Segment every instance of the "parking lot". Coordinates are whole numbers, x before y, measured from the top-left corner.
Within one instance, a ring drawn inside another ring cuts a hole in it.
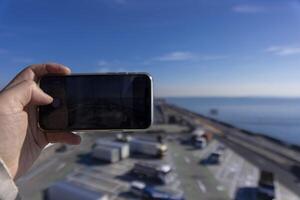
[[[142,155],[131,154],[129,158],[120,161],[112,164],[105,163],[92,157],[92,147],[97,139],[106,140],[114,140],[117,133],[82,133],[82,143],[78,146],[67,146],[67,148],[62,148],[57,145],[48,148],[43,154],[36,164],[28,174],[19,179],[17,183],[21,194],[24,200],[40,200],[44,199],[44,191],[59,181],[64,180],[78,182],[88,189],[107,194],[110,199],[142,199],[130,193],[130,185],[132,181],[138,180],[146,183],[147,185],[159,190],[172,190],[183,194],[184,198],[190,200],[225,200],[229,199],[240,200],[256,200],[257,184],[259,177],[259,169],[256,165],[252,164],[230,147],[220,142],[219,138],[211,140],[205,148],[196,148],[192,145],[185,142],[191,135],[190,127],[178,123],[172,124],[159,123],[154,125],[148,132],[143,132],[135,133],[133,137],[143,138],[149,140],[157,140],[156,135],[163,135],[168,148],[166,155],[162,159],[152,158]],[[148,179],[137,177],[132,175],[131,170],[136,163],[145,161],[151,163],[169,164],[173,168],[174,180],[166,185],[156,183]],[[276,200],[297,200],[298,196],[276,181]],[[218,164],[211,164],[204,162],[218,147],[224,147],[223,153]],[[157,119],[163,122],[165,119],[161,117]],[[264,160],[257,156],[263,165]],[[213,130],[210,126],[209,130]]]
[[[198,156],[207,150],[193,150],[189,149],[190,147],[180,144],[179,136],[171,135],[168,144],[169,149],[166,155],[163,159],[156,159],[147,157],[140,155],[132,155],[131,157],[113,164],[109,164],[92,158],[91,153],[91,147],[96,137],[90,136],[85,137],[83,143],[80,148],[71,149],[61,153],[57,153],[37,168],[40,170],[30,172],[18,181],[23,198],[37,200],[43,199],[43,191],[53,184],[57,181],[65,179],[67,180],[76,179],[83,181],[96,191],[101,191],[107,193],[111,199],[140,199],[132,195],[129,191],[131,181],[140,180],[129,173],[135,163],[143,161],[154,163],[166,163],[172,166],[175,179],[169,185],[156,184],[148,180],[141,180],[149,185],[153,186],[158,189],[169,189],[184,193],[185,199],[228,199],[225,192],[218,187],[218,184],[213,175],[207,168],[200,165]],[[85,176],[87,180],[83,180],[80,176]],[[111,136],[102,139],[113,139]],[[144,135],[146,138],[150,135]],[[143,135],[138,136],[143,138]]]

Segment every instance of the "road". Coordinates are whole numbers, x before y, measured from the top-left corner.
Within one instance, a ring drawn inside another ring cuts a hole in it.
[[[213,121],[197,114],[181,108],[170,106],[166,104],[165,107],[170,112],[176,115],[181,116],[188,121],[194,126],[201,126],[213,131],[219,141],[227,145],[242,157],[256,166],[260,169],[266,169],[274,173],[281,184],[288,188],[294,193],[300,196],[300,161],[299,163],[300,153],[270,140],[260,137],[250,135],[241,131],[236,128],[219,123]]]
[[[212,199],[225,200],[229,199],[226,193],[219,188],[223,188],[215,179],[213,174],[209,171],[207,167],[201,166],[199,163],[202,156],[204,157],[205,153],[198,150],[194,150],[190,147],[181,145],[177,143],[169,143],[170,153],[178,174],[181,182],[182,187],[185,193],[185,197],[190,200],[208,200]]]

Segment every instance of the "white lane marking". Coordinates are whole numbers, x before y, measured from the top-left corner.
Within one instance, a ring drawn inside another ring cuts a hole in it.
[[[232,157],[233,157],[233,153],[232,152],[228,152],[226,155],[226,159],[225,160],[222,164],[222,165],[219,169],[216,175],[216,179],[219,180],[223,179],[222,178],[222,177],[225,178],[225,174],[224,174],[226,170],[226,167],[228,167]]]
[[[191,162],[189,158],[188,157],[184,157],[185,162],[188,164]]]
[[[219,191],[224,191],[225,190],[224,186],[220,185],[219,185],[215,188]]]
[[[65,167],[66,163],[61,163],[56,169],[55,171],[57,172],[63,168]]]
[[[276,180],[275,185],[276,188],[275,193],[277,198],[275,199],[278,200],[282,200],[281,193],[280,189],[281,189],[279,184]]]
[[[229,193],[231,198],[234,198],[235,192],[237,188],[238,184],[241,174],[241,172],[245,163],[245,160],[239,160],[239,163],[236,163],[238,167],[237,168],[235,172],[234,177],[232,179],[230,187],[230,193]]]
[[[205,185],[199,180],[197,180],[197,182],[198,186],[203,193],[206,193],[207,191]]]

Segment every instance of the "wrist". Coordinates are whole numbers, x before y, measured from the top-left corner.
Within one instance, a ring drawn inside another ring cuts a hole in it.
[[[9,171],[7,167],[1,158],[0,159],[0,178],[1,182],[0,193],[0,199],[16,199],[16,198],[18,194],[18,190]]]

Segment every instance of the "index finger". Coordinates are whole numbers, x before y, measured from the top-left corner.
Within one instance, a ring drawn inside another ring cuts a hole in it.
[[[26,80],[30,80],[37,81],[43,76],[47,74],[56,74],[67,75],[71,73],[71,70],[67,67],[61,64],[53,63],[48,63],[46,64],[35,64],[28,67],[21,71],[5,88],[5,89],[9,88]]]

